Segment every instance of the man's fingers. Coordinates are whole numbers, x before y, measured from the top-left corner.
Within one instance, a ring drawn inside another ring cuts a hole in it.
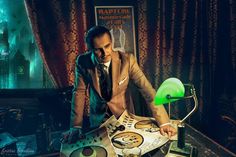
[[[62,134],[60,140],[61,143],[66,143],[68,141],[69,133],[70,132],[66,132]]]
[[[69,139],[70,140],[68,140],[70,144],[73,143],[75,143],[80,137],[81,136],[82,136],[79,131],[74,131],[70,134]]]
[[[61,143],[70,143],[68,144],[74,143],[79,139],[82,134],[81,135],[81,131],[82,130],[78,129],[71,128],[71,129],[67,131],[61,135],[61,140],[60,138]]]
[[[76,140],[76,133],[74,132],[72,132],[69,137],[68,142],[69,144],[70,142],[70,144],[75,142]]]
[[[170,130],[172,134],[173,137],[176,133],[177,133],[175,128],[171,126],[170,129]]]
[[[172,132],[170,131],[168,131],[168,138],[171,138],[172,134]]]
[[[177,131],[176,133],[176,130],[173,130],[172,132],[172,136],[176,135]]]
[[[165,132],[167,134],[168,138],[169,138],[175,135],[176,133],[176,129],[174,127],[170,126],[163,126],[165,127],[161,127],[160,130],[161,135],[165,136]]]
[[[162,129],[164,128],[160,128],[160,132],[163,137],[165,134],[164,130]]]

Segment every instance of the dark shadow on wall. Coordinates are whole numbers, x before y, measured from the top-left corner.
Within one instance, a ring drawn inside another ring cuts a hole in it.
[[[45,123],[50,127],[51,131],[66,130],[69,128],[70,107],[71,93],[71,87],[61,89],[30,89],[4,90],[0,90],[0,132],[8,132],[14,136],[21,136],[25,135],[34,134],[42,121],[39,116],[43,114]]]

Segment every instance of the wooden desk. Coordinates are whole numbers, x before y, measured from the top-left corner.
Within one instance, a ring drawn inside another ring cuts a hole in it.
[[[198,157],[236,157],[236,154],[234,154],[220,145],[209,138],[197,130],[190,126],[186,124],[186,142],[191,144],[196,147],[197,147],[198,151]],[[31,143],[28,143],[28,148],[25,149],[32,150],[33,152],[27,156],[29,156],[30,157],[34,156],[47,157],[55,157],[59,156],[59,151],[57,152],[49,153],[45,154],[37,155],[36,151],[37,149],[35,143],[36,145],[36,139],[34,135],[28,135],[30,136],[25,136],[23,139],[21,136],[21,140],[18,141],[18,144],[20,141],[21,145],[24,140],[27,146],[27,141]],[[142,157],[164,157],[167,153],[170,143],[171,142],[169,142],[160,148],[146,154]],[[60,136],[60,132],[56,132],[58,133],[54,134],[54,138],[58,139]],[[27,155],[28,154],[24,154],[26,157]]]
[[[186,135],[185,133],[186,142],[189,143],[197,148],[198,152],[198,157],[236,157],[236,154],[233,153],[228,150],[217,143],[200,132],[189,125],[186,124]],[[170,143],[169,141],[168,143],[163,146],[159,149],[149,153],[149,157],[150,155],[153,157],[163,157],[167,154]]]

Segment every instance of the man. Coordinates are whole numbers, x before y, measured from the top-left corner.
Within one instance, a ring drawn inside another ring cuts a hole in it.
[[[131,79],[144,97],[152,112],[153,116],[157,121],[159,125],[162,136],[166,133],[170,136],[176,134],[176,130],[170,125],[168,116],[163,106],[155,106],[153,103],[155,91],[139,67],[133,55],[126,53],[113,51],[112,46],[111,34],[108,29],[102,26],[93,26],[87,33],[85,40],[89,51],[79,56],[76,62],[76,69],[75,73],[76,75],[72,99],[71,120],[71,129],[69,135],[69,141],[76,134],[81,133],[82,128],[96,128],[103,122],[107,114],[112,114],[117,118],[122,114],[125,109],[130,107],[130,104],[126,104],[125,94],[129,82]],[[85,100],[87,90],[89,90],[90,111],[88,123],[83,123],[84,120]]]

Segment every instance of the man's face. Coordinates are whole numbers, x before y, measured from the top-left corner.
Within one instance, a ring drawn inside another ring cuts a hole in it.
[[[94,38],[93,42],[94,46],[94,53],[98,61],[98,62],[103,63],[109,62],[111,59],[111,54],[113,50],[112,49],[112,42],[110,36],[106,33],[101,36]]]

